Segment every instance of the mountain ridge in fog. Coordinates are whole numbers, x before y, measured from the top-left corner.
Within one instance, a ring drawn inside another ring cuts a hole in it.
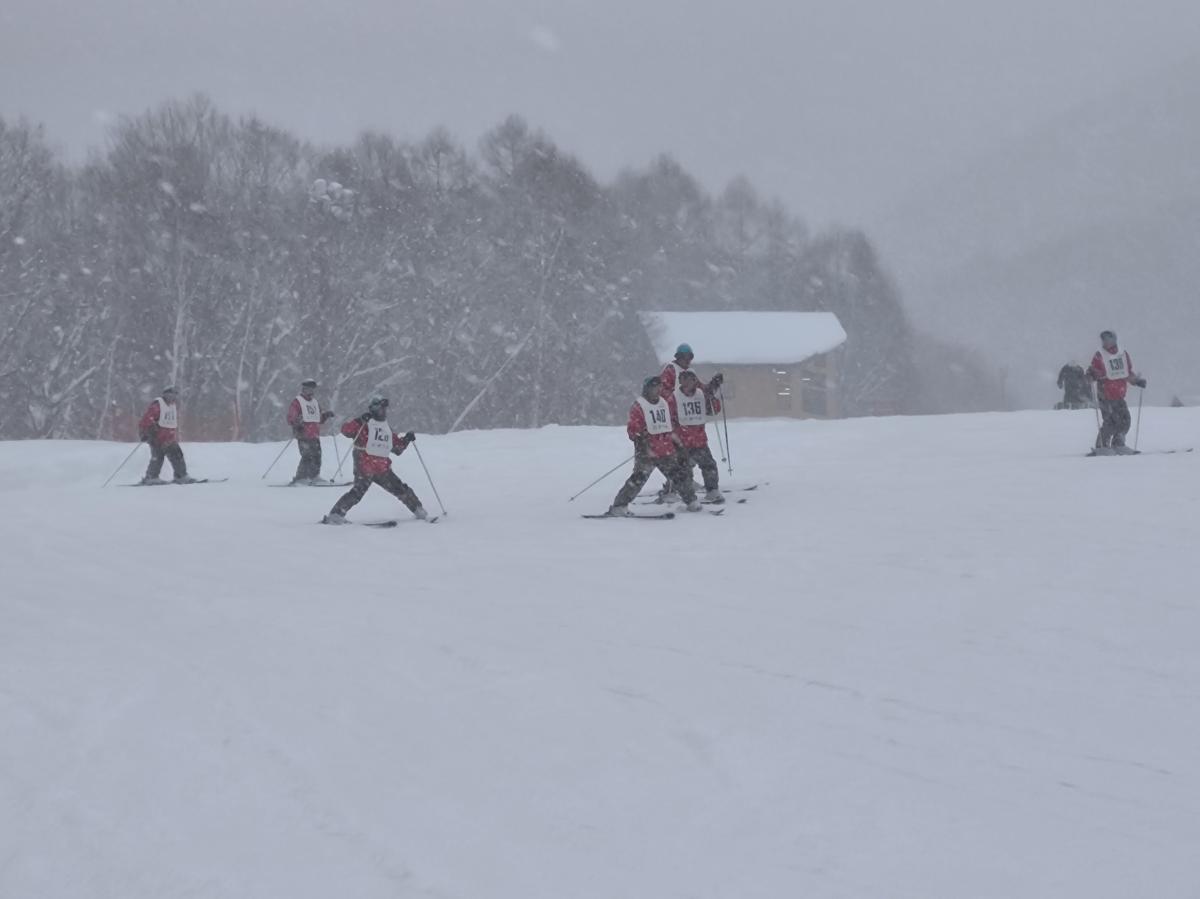
[[[1200,122],[1193,114],[1200,105],[1200,60],[1199,56],[1112,95],[1088,102],[909,198],[874,230],[887,263],[894,269],[916,323],[939,336],[975,345],[993,367],[1004,370],[1015,398],[1022,404],[1043,405],[1054,398],[1054,373],[1064,360],[1089,353],[1099,328],[1112,327],[1124,333],[1140,367],[1153,374],[1152,401],[1200,393],[1200,376],[1194,373],[1185,336],[1200,330],[1200,313],[1196,299],[1200,273]]]

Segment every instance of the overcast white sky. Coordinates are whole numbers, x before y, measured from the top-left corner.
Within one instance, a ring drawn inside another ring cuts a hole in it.
[[[715,189],[739,172],[810,220],[872,225],[910,187],[1070,107],[1200,50],[1200,4],[1194,0],[836,0],[742,0],[738,3],[685,0],[108,0],[0,0],[0,116],[26,115],[47,124],[52,140],[76,157],[103,140],[103,123],[116,113],[137,113],[160,100],[202,91],[231,113],[253,112],[317,141],[345,141],[367,126],[414,138],[442,123],[469,143],[511,111],[521,113],[607,178],[625,164],[641,164],[666,149]]]

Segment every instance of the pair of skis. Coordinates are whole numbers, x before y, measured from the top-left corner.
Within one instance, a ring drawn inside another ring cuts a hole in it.
[[[1127,450],[1123,452],[1113,452],[1111,451],[1103,452],[1099,450],[1111,450],[1111,448],[1103,447],[1105,448],[1094,448],[1086,454],[1086,457],[1099,457],[1122,456],[1168,454],[1179,454],[1190,453],[1194,451],[1194,447],[1159,450]]]
[[[642,514],[614,515],[608,512],[600,514],[585,514],[581,516],[586,519],[612,519],[621,520],[625,519],[644,520],[670,520],[677,517],[675,512],[671,511],[659,512],[661,513]],[[720,516],[727,510],[723,507],[715,510],[702,510],[710,516]]]
[[[326,519],[322,519],[319,524],[338,526],[348,525],[384,529],[392,528],[399,525],[400,521],[396,519],[389,519],[376,521],[360,522],[354,522],[346,520],[337,525],[334,525]],[[422,521],[427,524],[435,524],[439,521],[441,516],[435,516],[424,519],[412,519],[416,521]]]
[[[145,482],[137,482],[123,485],[121,486],[136,487],[179,486],[214,483],[222,483],[228,481],[228,478],[212,478],[192,479],[191,478],[184,480],[173,480],[169,481],[165,480]]]
[[[312,483],[303,483],[293,482],[277,484],[270,484],[269,487],[284,488],[315,487],[332,487],[343,488],[352,486],[353,481],[340,482],[320,480]]]

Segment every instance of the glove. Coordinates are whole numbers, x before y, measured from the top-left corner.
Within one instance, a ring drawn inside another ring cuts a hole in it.
[[[415,432],[410,430],[403,435],[404,441],[408,444],[415,442],[416,436]]]
[[[369,421],[370,421],[372,416],[369,412],[366,412],[354,419],[364,425]]]
[[[1145,378],[1137,378],[1132,382],[1134,385],[1144,389],[1147,385],[1147,382]]]
[[[139,436],[139,441],[146,443],[152,443],[153,439],[150,432],[141,432]]]
[[[293,426],[292,430],[293,430],[294,437],[298,439],[302,438],[304,434],[304,430],[302,425],[297,424]]]
[[[723,373],[716,373],[710,381],[710,386],[714,389],[719,389],[723,383]]]
[[[331,419],[335,416],[335,412],[327,410],[322,413],[321,419],[322,423]]]

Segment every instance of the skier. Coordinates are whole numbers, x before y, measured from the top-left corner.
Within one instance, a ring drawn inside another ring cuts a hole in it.
[[[427,519],[428,515],[415,493],[391,469],[390,454],[398,455],[417,438],[412,430],[402,436],[393,431],[387,421],[389,400],[376,394],[370,401],[367,412],[342,424],[341,433],[353,440],[354,466],[355,479],[352,488],[340,498],[321,523],[344,525],[346,513],[361,500],[372,484],[378,484],[401,501],[417,519]]]
[[[667,363],[664,367],[660,376],[662,384],[662,388],[664,396],[672,396],[676,388],[679,375],[684,371],[689,370],[695,356],[689,344],[683,343],[678,345],[673,361]],[[712,379],[708,385],[701,384],[707,391],[710,387],[714,390],[720,389],[724,376],[718,372]]]
[[[1094,355],[1087,376],[1097,383],[1097,399],[1103,422],[1096,440],[1096,451],[1100,454],[1125,454],[1133,452],[1125,446],[1125,437],[1131,427],[1131,416],[1125,398],[1129,383],[1145,389],[1146,379],[1134,373],[1129,353],[1118,347],[1117,336],[1113,331],[1107,330],[1100,334],[1102,346]]]
[[[676,483],[689,511],[700,511],[701,507],[690,476],[676,451],[683,445],[675,430],[671,403],[662,396],[662,381],[657,375],[644,379],[642,392],[631,407],[626,431],[635,448],[634,470],[614,499],[607,515],[621,517],[630,515],[628,507],[656,468],[670,481]]]
[[[300,452],[300,462],[291,484],[311,485],[319,479],[322,464],[321,429],[323,423],[334,416],[334,412],[322,409],[319,401],[313,396],[318,383],[313,379],[307,379],[301,382],[300,394],[292,400],[287,412],[287,422],[292,429]]]
[[[1055,409],[1082,409],[1091,406],[1090,386],[1084,367],[1074,362],[1069,362],[1060,369],[1057,380],[1057,386],[1064,391],[1063,400],[1056,405]]]
[[[719,474],[717,464],[708,446],[706,423],[708,415],[715,415],[721,411],[720,400],[714,395],[711,384],[701,389],[699,378],[693,371],[686,369],[679,373],[679,383],[675,391],[671,405],[677,431],[682,445],[679,451],[683,468],[690,482],[692,475],[692,468],[699,466],[703,479],[705,491],[705,502],[723,504],[724,498],[719,488]],[[669,493],[672,488],[672,482],[668,482],[663,489]]]
[[[177,391],[173,386],[168,386],[147,408],[139,423],[139,439],[149,444],[152,456],[141,484],[161,484],[165,482],[159,477],[165,458],[170,460],[175,483],[189,483],[193,480],[188,476],[184,456],[178,442],[178,424]]]

